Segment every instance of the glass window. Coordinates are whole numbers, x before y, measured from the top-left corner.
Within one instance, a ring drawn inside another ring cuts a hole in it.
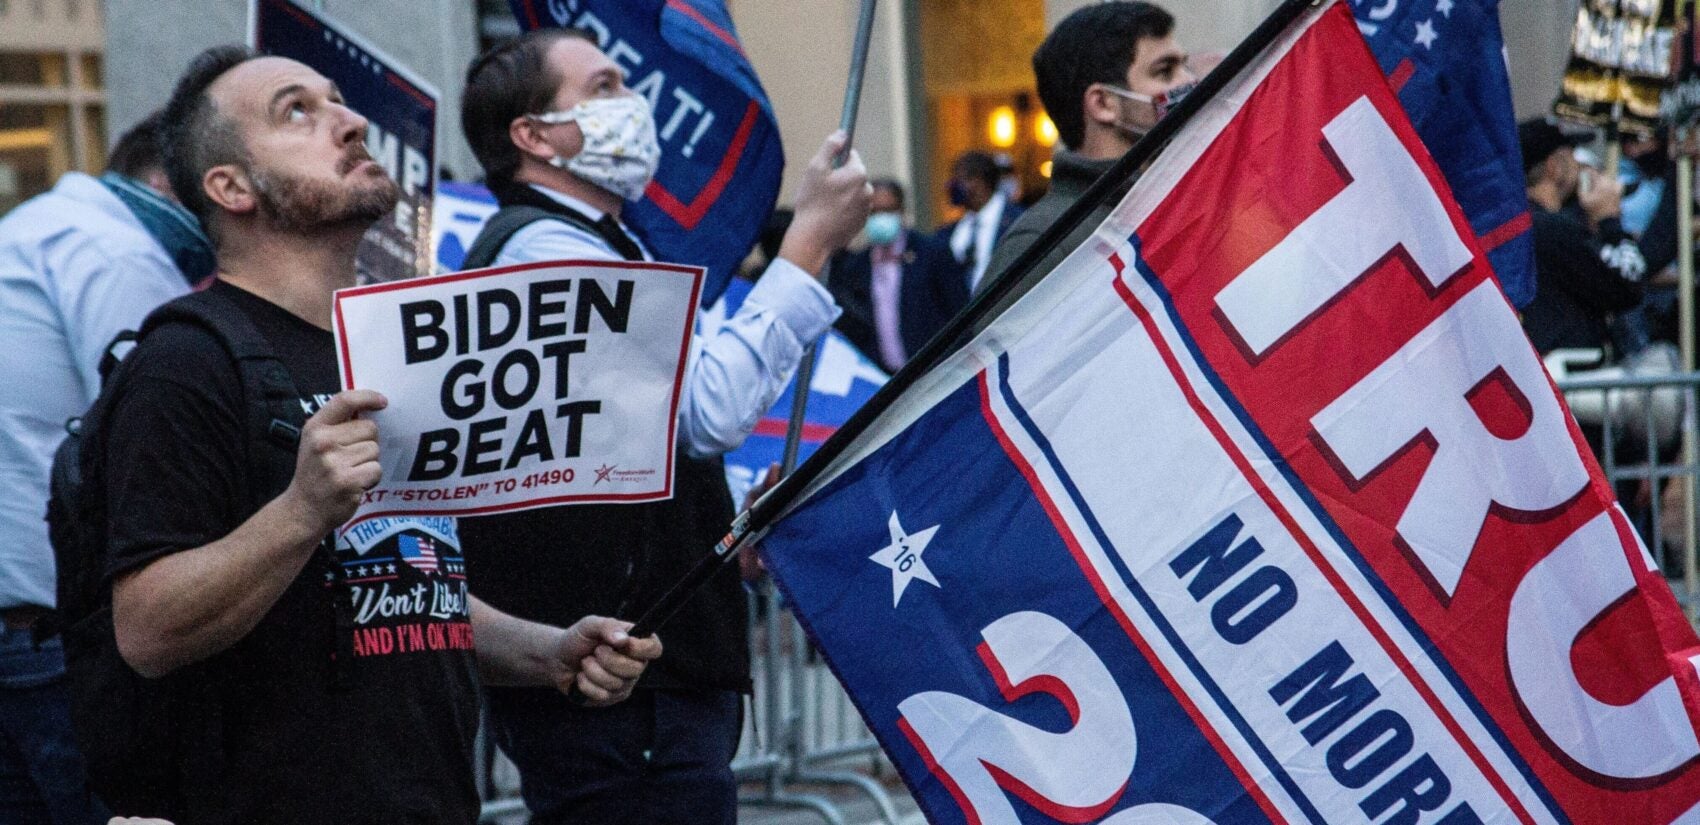
[[[107,161],[107,134],[104,107],[97,105],[85,107],[82,142],[86,153],[86,173],[95,174],[105,169]]]
[[[0,85],[19,85],[39,87],[62,88],[67,85],[65,56],[58,54],[44,54],[9,52],[0,52]]]
[[[97,54],[85,54],[80,57],[81,69],[81,82],[83,88],[92,89],[103,89],[103,65],[102,56]]]
[[[61,105],[9,104],[0,108],[0,168],[0,210],[8,209],[13,205],[48,189],[59,176],[70,170],[72,153],[68,108]]]
[[[0,149],[0,215],[4,214],[23,201],[48,189],[55,178],[50,176],[48,153],[44,148],[23,148],[19,149]]]

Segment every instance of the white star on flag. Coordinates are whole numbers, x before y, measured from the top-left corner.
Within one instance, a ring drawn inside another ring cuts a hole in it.
[[[1433,43],[1438,37],[1431,18],[1416,25],[1417,33],[1415,42],[1423,46],[1428,49],[1432,49]]]
[[[912,534],[906,533],[899,521],[897,513],[893,510],[888,523],[892,543],[870,556],[870,560],[892,570],[894,592],[893,603],[894,608],[898,605],[903,594],[912,580],[919,579],[936,587],[942,587],[923,561],[922,554],[938,530],[936,525]]]
[[[1437,4],[1436,11],[1440,14],[1448,18],[1450,17],[1450,12],[1454,9],[1454,4],[1453,0],[1439,0]]]

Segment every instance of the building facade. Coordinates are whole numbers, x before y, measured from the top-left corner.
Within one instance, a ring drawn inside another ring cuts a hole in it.
[[[22,201],[51,187],[59,175],[72,170],[96,172],[104,167],[108,136],[103,64],[104,38],[103,9],[98,0],[0,0],[0,215]]]
[[[1055,138],[1034,93],[1029,56],[1052,25],[1074,10],[1095,0],[882,0],[878,9],[856,142],[871,172],[909,182],[919,223],[926,227],[953,217],[942,193],[949,163],[961,151],[979,148],[1004,155],[1024,188],[1041,189]],[[773,101],[792,165],[782,199],[788,199],[800,164],[838,123],[859,6],[857,0],[727,0],[741,38]],[[477,177],[477,166],[460,135],[458,103],[464,68],[484,44],[518,31],[502,0],[320,0],[319,7],[443,91],[439,154],[443,166],[459,179]],[[246,29],[247,0],[106,0],[109,119],[115,130],[132,123],[163,102],[177,73],[192,55],[211,44],[242,40]],[[1577,0],[1519,0],[1501,3],[1518,111],[1523,117],[1546,110],[1557,90]],[[1165,4],[1178,18],[1178,37],[1193,53],[1225,52],[1253,29],[1280,0],[1187,0]],[[99,117],[97,104],[66,109],[62,130],[77,131],[74,117]],[[1349,0],[1382,8],[1426,0]],[[58,0],[59,5],[82,7],[98,15],[95,0]],[[33,0],[0,0],[14,17]],[[67,70],[63,96],[82,95]],[[76,151],[91,152],[70,141],[64,162],[74,164]],[[11,36],[12,26],[0,24],[0,38]]]

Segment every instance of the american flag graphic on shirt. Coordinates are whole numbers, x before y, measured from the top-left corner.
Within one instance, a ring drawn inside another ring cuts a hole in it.
[[[423,573],[432,574],[438,572],[438,556],[432,540],[426,537],[403,534],[397,537],[400,554],[404,561]]]

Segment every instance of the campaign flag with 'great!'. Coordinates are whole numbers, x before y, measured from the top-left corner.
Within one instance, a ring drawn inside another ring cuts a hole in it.
[[[556,261],[486,269],[338,290],[332,316],[342,388],[377,390],[389,400],[386,407],[367,416],[379,426],[383,481],[366,492],[351,523],[397,514],[476,515],[563,504],[658,501],[672,497],[677,411],[702,281],[701,268],[642,262]]]
[[[1217,95],[1204,99],[1095,234],[956,352],[903,373],[798,475],[799,490],[762,539],[768,565],[932,823],[1669,822],[1700,817],[1700,746],[1695,726],[1700,644],[1618,505],[1493,278],[1483,248],[1342,3],[1283,5],[1300,16]]]
[[[1420,136],[1440,169],[1487,254],[1504,292],[1519,309],[1534,299],[1536,285],[1532,234],[1497,0],[1354,0],[1353,7],[1361,30]]]
[[[300,61],[335,83],[348,106],[368,119],[365,145],[371,156],[397,184],[401,194],[395,209],[371,226],[356,253],[356,267],[364,281],[389,281],[433,272],[431,214],[436,177],[436,118],[440,96],[435,88],[359,37],[296,0],[249,0],[249,43],[260,52]]]
[[[779,194],[784,164],[782,144],[770,103],[740,43],[724,0],[509,0],[521,27],[527,31],[546,26],[568,26],[593,32],[602,50],[626,72],[628,86],[648,99],[663,152],[658,171],[641,200],[627,206],[621,217],[640,233],[657,259],[703,267],[709,272],[702,299],[705,307],[717,299],[753,246]]]

